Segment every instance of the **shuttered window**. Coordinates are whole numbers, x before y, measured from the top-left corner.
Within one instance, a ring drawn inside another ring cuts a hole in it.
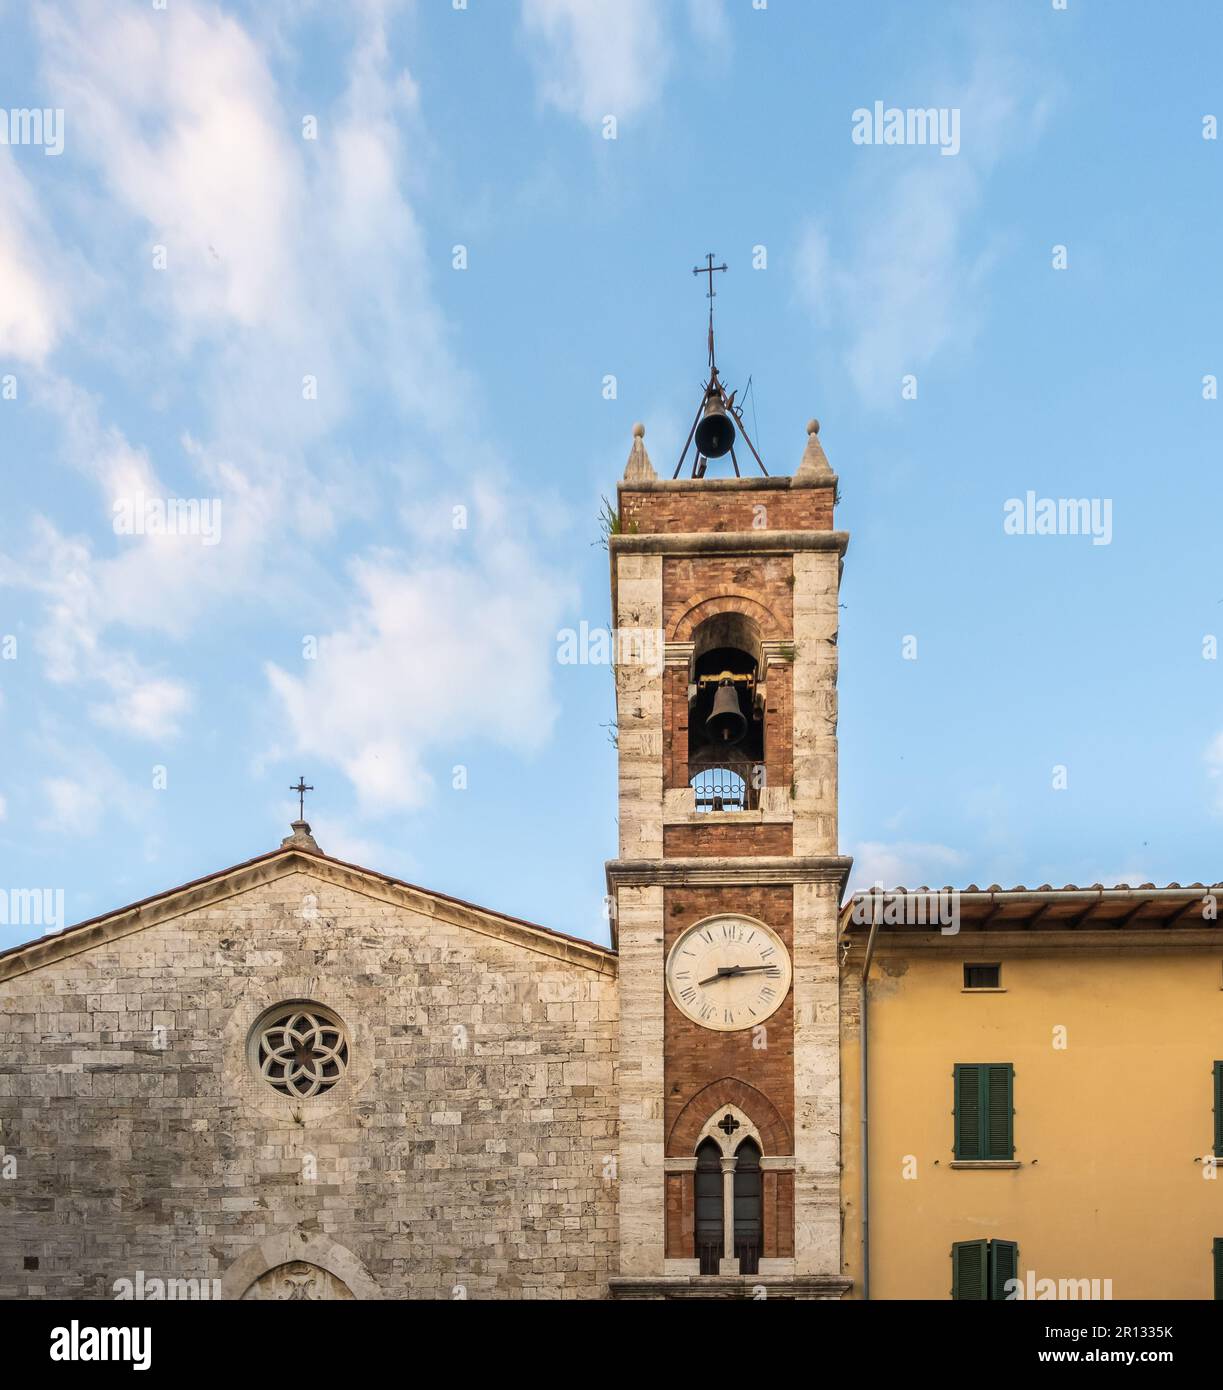
[[[990,1243],[989,1260],[989,1275],[990,1299],[997,1301],[1005,1301],[1008,1296],[1007,1282],[1018,1278],[1018,1247],[1015,1242],[993,1239]]]
[[[1011,1160],[1014,1154],[1013,1131],[1013,1065],[1006,1064],[956,1064],[954,1068],[954,1149],[956,1160]]]
[[[953,1277],[952,1298],[958,1300],[986,1300],[988,1296],[988,1242],[983,1240],[954,1243],[952,1247]]]
[[[1004,1300],[1008,1298],[1007,1281],[1018,1279],[1018,1245],[1011,1241],[985,1239],[954,1243],[952,1247],[953,1278],[952,1283],[952,1298],[956,1300]]]
[[[1215,1061],[1213,1068],[1213,1088],[1214,1098],[1213,1103],[1214,1125],[1214,1155],[1223,1159],[1223,1061]]]

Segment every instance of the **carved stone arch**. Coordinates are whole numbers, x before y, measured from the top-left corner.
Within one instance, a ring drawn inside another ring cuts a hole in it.
[[[744,1138],[752,1138],[763,1151],[764,1142],[757,1126],[750,1116],[733,1103],[725,1103],[718,1106],[711,1112],[694,1143],[694,1153],[707,1138],[716,1143],[723,1157],[733,1159]],[[730,1115],[737,1126],[729,1135],[721,1128],[726,1115]]]
[[[222,1298],[236,1301],[259,1293],[253,1291],[263,1278],[286,1266],[312,1267],[337,1281],[352,1298],[360,1300],[381,1300],[385,1295],[356,1254],[329,1237],[295,1228],[268,1236],[258,1245],[249,1249],[230,1265],[222,1277]],[[344,1298],[346,1293],[336,1290],[324,1296]]]
[[[755,595],[743,590],[730,589],[714,594],[706,594],[696,598],[676,620],[668,634],[668,641],[691,641],[698,628],[721,615],[739,615],[754,622],[760,640],[783,640],[787,634],[771,609]]]
[[[689,1155],[694,1152],[697,1139],[702,1136],[710,1119],[720,1107],[735,1106],[750,1120],[759,1135],[763,1152],[772,1156],[793,1154],[793,1142],[790,1130],[778,1109],[764,1093],[739,1078],[728,1077],[712,1082],[694,1095],[679,1113],[668,1135],[666,1151],[669,1155]]]

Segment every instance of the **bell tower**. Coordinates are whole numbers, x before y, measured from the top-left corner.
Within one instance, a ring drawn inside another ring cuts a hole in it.
[[[741,477],[733,446],[744,422],[713,370],[711,326],[710,377],[689,442],[698,450],[688,477],[658,478],[638,424],[618,495],[618,524],[609,540],[613,612],[617,633],[616,679],[619,763],[619,857],[606,865],[620,964],[620,1274],[612,1282],[613,1297],[744,1296],[763,1283],[771,1296],[836,1298],[845,1291],[840,1234],[840,1098],[837,909],[851,861],[837,854],[837,650],[839,577],[848,536],[834,528],[835,480],[813,420],[796,474],[771,478],[748,440],[762,476]],[[735,477],[708,477],[709,460],[731,452]]]

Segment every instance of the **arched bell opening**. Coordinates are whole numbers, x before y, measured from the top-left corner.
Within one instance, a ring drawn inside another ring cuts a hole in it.
[[[764,755],[764,723],[758,691],[764,661],[758,625],[746,615],[728,611],[706,619],[693,633],[693,655],[690,670],[688,731],[689,782],[696,790],[697,810],[741,810],[756,806]]]

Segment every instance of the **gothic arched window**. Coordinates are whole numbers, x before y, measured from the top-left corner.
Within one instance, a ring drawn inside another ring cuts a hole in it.
[[[757,1274],[763,1233],[762,1204],[763,1190],[760,1149],[752,1139],[748,1138],[741,1143],[736,1152],[733,1185],[734,1235],[734,1252],[739,1262],[739,1272],[743,1274]]]
[[[700,1263],[700,1273],[705,1274],[718,1274],[724,1247],[724,1211],[722,1153],[718,1144],[710,1137],[697,1148],[696,1159],[694,1204],[695,1208],[695,1254]]]

